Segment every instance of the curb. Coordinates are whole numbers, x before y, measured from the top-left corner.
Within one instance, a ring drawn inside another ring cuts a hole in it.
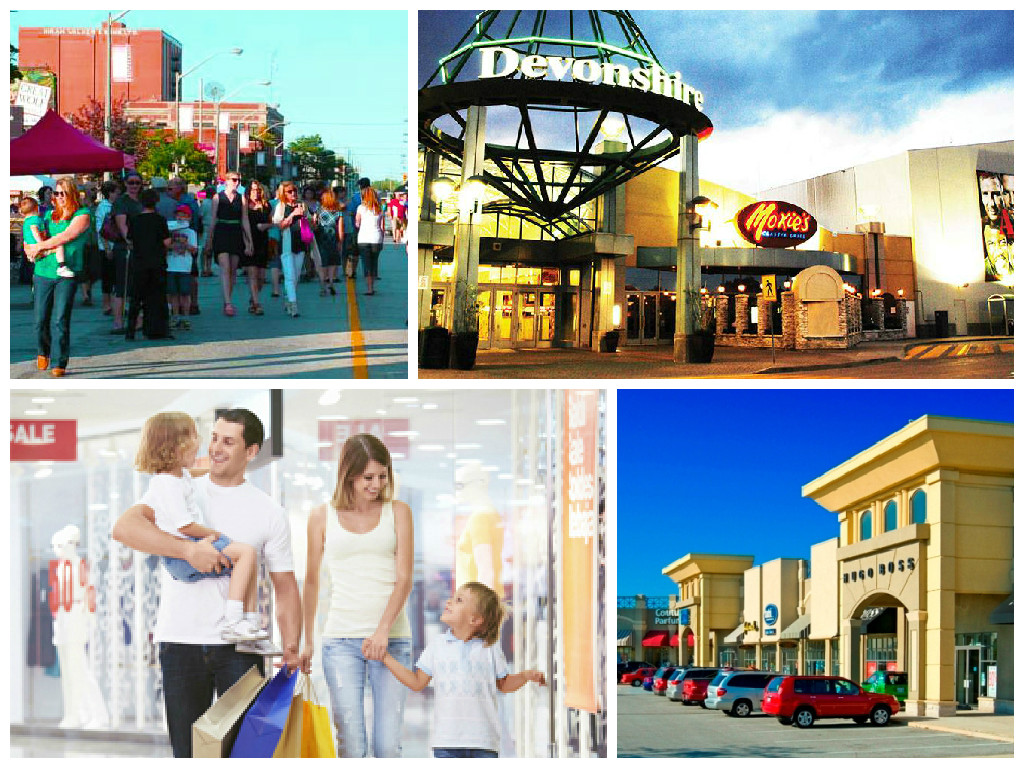
[[[906,723],[908,726],[918,728],[990,740],[1013,744],[1014,740],[1013,736],[1003,736],[995,734],[986,733],[948,726],[918,721]]]
[[[775,366],[755,371],[756,374],[764,374],[785,373],[807,371],[857,367],[892,362],[899,362],[904,358],[893,356],[885,357],[873,358],[862,360],[849,361],[838,363],[832,363],[786,366]]]

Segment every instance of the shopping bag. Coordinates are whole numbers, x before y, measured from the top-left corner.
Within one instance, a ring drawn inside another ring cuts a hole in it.
[[[309,675],[304,675],[301,684],[302,706],[302,727],[301,758],[332,758],[336,757],[335,743],[332,734],[329,715],[326,707],[319,704]]]
[[[301,754],[301,747],[303,736],[303,697],[297,693],[292,698],[284,728],[281,738],[273,754],[273,758],[299,758]]]
[[[287,666],[283,666],[278,674],[267,683],[245,716],[231,752],[231,758],[268,758],[272,757],[284,731],[292,701],[297,675],[288,673]]]
[[[229,754],[233,745],[246,712],[266,683],[265,679],[255,664],[209,708],[192,726],[192,753],[194,758],[223,758]]]

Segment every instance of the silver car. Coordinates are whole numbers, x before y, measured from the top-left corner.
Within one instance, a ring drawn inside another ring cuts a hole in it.
[[[705,708],[722,710],[728,715],[746,717],[753,711],[760,711],[765,687],[772,678],[777,677],[780,673],[746,670],[721,673],[712,680],[708,687]]]

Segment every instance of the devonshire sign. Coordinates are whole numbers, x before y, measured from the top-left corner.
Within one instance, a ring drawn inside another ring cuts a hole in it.
[[[639,66],[632,69],[626,64],[556,56],[522,55],[510,48],[498,46],[481,49],[481,64],[480,79],[486,79],[506,77],[518,71],[526,78],[535,79],[551,78],[558,81],[566,80],[628,88],[654,93],[679,100],[702,111],[704,100],[703,93],[682,81],[681,73],[670,74],[655,64],[648,68]]]
[[[743,238],[756,246],[785,248],[801,244],[812,237],[817,231],[817,222],[810,214],[794,204],[778,201],[762,201],[747,206],[740,210],[736,217],[737,229]]]

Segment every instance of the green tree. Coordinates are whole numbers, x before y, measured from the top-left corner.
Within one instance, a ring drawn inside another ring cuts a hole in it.
[[[212,177],[214,173],[214,165],[207,155],[201,150],[197,148],[192,140],[185,136],[176,140],[168,138],[163,140],[157,139],[150,143],[145,160],[135,166],[144,175],[150,177],[157,176],[167,178],[178,175],[188,183],[200,183]]]
[[[10,48],[11,53],[10,56],[10,79],[11,83],[21,79],[23,76],[16,63],[18,49],[11,45]]]
[[[126,118],[124,109],[125,99],[118,99],[111,104],[111,147],[135,156],[137,163],[144,160],[147,144],[146,137],[139,123]],[[98,141],[104,142],[104,104],[91,97],[71,118],[71,122],[74,127],[88,134]]]
[[[335,152],[324,147],[321,137],[317,134],[310,136],[301,136],[288,144],[288,151],[292,154],[296,180],[302,182],[314,181],[331,182],[335,179],[337,162]]]

